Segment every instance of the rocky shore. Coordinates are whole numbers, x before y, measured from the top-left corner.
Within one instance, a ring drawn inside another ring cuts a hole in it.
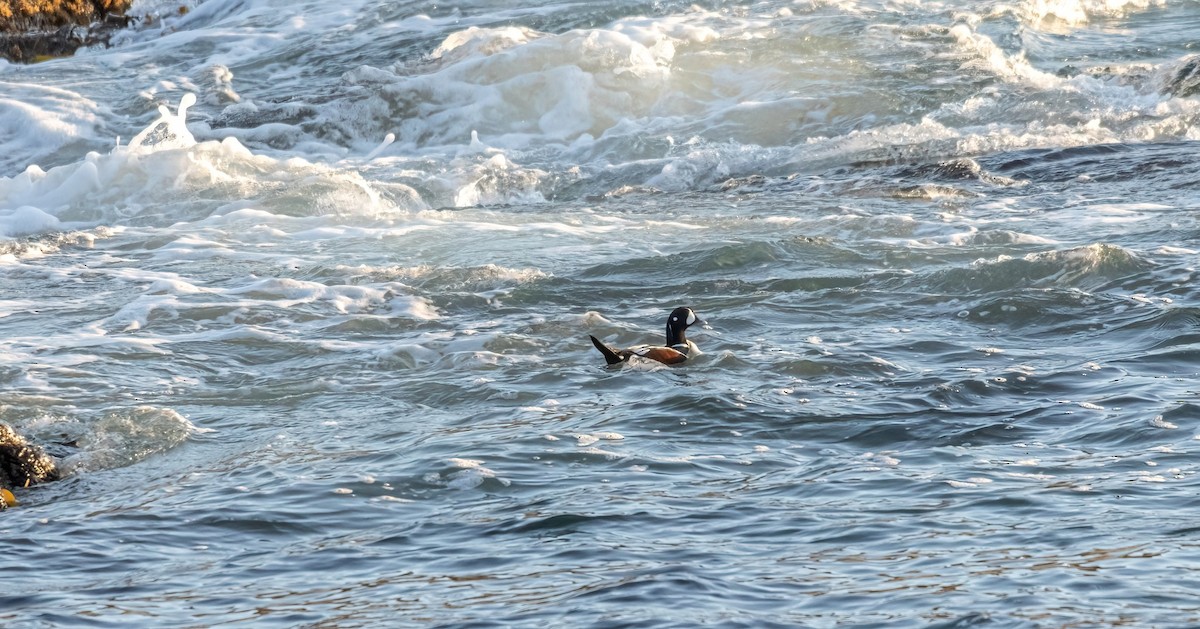
[[[114,32],[129,25],[130,19],[125,14],[131,4],[131,0],[0,0],[0,56],[13,62],[26,63],[73,54],[79,47],[106,44]]]
[[[5,424],[0,423],[0,511],[15,502],[11,490],[60,479],[60,473],[53,458],[41,448],[31,444]]]

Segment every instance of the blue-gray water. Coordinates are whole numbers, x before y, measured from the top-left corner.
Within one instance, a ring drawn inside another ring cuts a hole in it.
[[[114,46],[32,66],[0,65],[0,419],[62,456],[67,480],[18,492],[22,506],[0,513],[0,622],[5,627],[410,626],[747,627],[1190,626],[1198,624],[1200,293],[1194,285],[1200,240],[1200,73],[1195,73],[1200,4],[1150,1],[754,2],[471,3],[214,1],[134,5],[163,16],[119,37]],[[680,368],[641,364],[607,370],[588,333],[620,346],[660,340],[667,312],[689,304],[707,321],[689,334],[705,353]],[[174,113],[191,93],[185,128]]]

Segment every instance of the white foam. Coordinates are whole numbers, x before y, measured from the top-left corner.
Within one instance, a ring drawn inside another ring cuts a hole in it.
[[[1121,17],[1133,12],[1153,7],[1161,7],[1166,5],[1165,0],[1023,0],[1015,5],[1015,13],[1029,25],[1053,28],[1059,25],[1074,27],[1084,26],[1097,17]]]
[[[386,109],[404,112],[388,125],[395,127],[398,141],[412,145],[455,144],[467,141],[472,128],[489,144],[509,148],[527,146],[531,140],[571,141],[583,134],[598,136],[624,117],[646,111],[658,99],[668,72],[649,49],[620,32],[598,29],[549,34],[514,28],[472,28],[450,35],[430,53],[431,65],[422,74],[396,74],[381,68],[363,67],[347,73],[345,80],[352,85],[371,85],[388,104]]]
[[[195,139],[187,128],[186,123],[186,113],[188,108],[195,104],[196,96],[192,93],[186,93],[180,99],[176,113],[172,114],[165,105],[159,105],[158,110],[161,116],[138,134],[133,137],[127,148],[131,151],[145,153],[150,152],[152,146],[157,149],[182,148],[188,148],[196,144]]]
[[[483,460],[459,458],[452,458],[447,462],[460,469],[448,475],[447,487],[460,490],[472,489],[479,486],[488,479],[494,479],[507,486],[511,484],[510,480],[498,477],[495,471],[483,466]]]
[[[887,151],[887,158],[936,157],[1038,147],[1191,136],[1196,105],[1091,77],[1061,77],[1031,63],[1022,52],[989,37],[980,25],[997,15],[976,16],[938,29],[954,38],[950,50],[928,52],[929,41],[909,44],[886,23],[853,32],[854,44],[864,50],[895,42],[899,58],[961,58],[968,68],[1020,87],[1044,90],[1045,116],[1010,116],[1004,89],[991,89],[949,101],[922,120],[912,120],[910,101],[880,102],[864,98],[861,87],[896,70],[857,54],[828,55],[824,46],[807,43],[808,14],[819,6],[860,19],[878,10],[859,2],[799,3],[782,10],[758,5],[737,11],[708,11],[693,7],[662,15],[629,17],[565,32],[543,32],[520,26],[486,27],[478,16],[410,16],[370,28],[347,28],[344,15],[362,4],[305,10],[303,19],[260,1],[198,3],[186,16],[161,15],[161,25],[119,36],[116,50],[92,53],[100,60],[120,67],[132,54],[121,45],[161,38],[146,47],[162,54],[186,52],[200,40],[213,51],[187,72],[145,89],[146,99],[195,88],[206,113],[189,127],[167,110],[152,126],[186,146],[190,134],[254,145],[257,158],[278,145],[310,162],[326,160],[344,178],[320,207],[325,213],[369,205],[397,205],[468,206],[542,202],[566,179],[567,164],[580,167],[569,177],[584,177],[614,166],[647,173],[628,183],[668,190],[689,189],[748,172],[819,166],[825,159],[839,164]],[[332,67],[301,73],[274,61],[293,34],[321,37],[338,45],[366,44],[380,35],[438,37],[423,57],[354,68],[334,79]],[[1009,9],[1030,22],[1082,23],[1088,16],[1121,15],[1162,2],[1153,0],[1026,0]],[[99,142],[104,108],[70,93],[35,115],[69,120],[56,134]],[[236,198],[255,197],[234,192],[263,184],[200,157],[185,176],[182,163],[173,169],[181,184],[193,184],[204,171]],[[946,13],[903,4],[885,10],[939,20]],[[400,179],[415,199],[399,203],[380,181]],[[111,199],[137,199],[125,209],[139,215],[147,196],[126,188]],[[20,202],[68,221],[55,203]],[[91,191],[114,187],[102,164]],[[281,105],[266,96],[291,89],[296,97]],[[130,143],[141,148],[156,134],[148,129]],[[260,167],[264,173],[291,168],[287,162]],[[815,76],[829,89],[810,96]],[[14,128],[32,128],[14,114]],[[826,46],[851,33],[835,33]],[[72,180],[89,180],[82,168]],[[1076,120],[1090,113],[1095,125]],[[83,112],[71,123],[70,108]],[[156,12],[170,7],[149,1]],[[147,188],[162,189],[163,177]],[[26,149],[36,140],[17,140]]]
[[[522,27],[481,28],[473,26],[451,34],[429,53],[429,58],[447,63],[458,62],[474,58],[490,56],[527,43],[541,36],[537,31]]]
[[[17,82],[18,76],[14,76],[12,81],[0,81],[0,173],[21,168],[54,154],[65,146],[83,141],[102,141],[96,132],[104,109],[101,105],[77,92],[36,82]]]
[[[77,439],[81,447],[81,452],[69,456],[63,463],[63,468],[72,473],[81,470],[106,469],[130,464],[152,455],[167,451],[184,442],[190,436],[212,430],[198,428],[173,409],[148,406],[140,406],[135,408],[113,410],[89,425],[87,434]]]
[[[59,221],[72,221],[71,225],[154,220],[166,225],[181,221],[199,220],[214,214],[213,206],[192,200],[197,196],[219,195],[245,199],[260,195],[281,212],[301,212],[316,216],[346,213],[384,214],[424,207],[414,191],[381,194],[355,173],[337,171],[293,158],[284,162],[251,154],[235,140],[206,142],[187,147],[176,146],[178,139],[165,142],[173,147],[164,149],[149,146],[144,138],[138,148],[120,148],[107,155],[89,154],[83,161],[45,171],[32,167],[14,178],[0,178],[0,208],[7,206],[35,208]],[[280,196],[288,188],[305,196]],[[59,224],[47,220],[42,228],[59,228]],[[33,214],[25,209],[26,220]]]
[[[368,154],[366,155],[365,159],[369,161],[376,157],[395,141],[395,133],[388,133],[380,144]]]
[[[1155,427],[1170,430],[1178,428],[1178,425],[1165,419],[1161,414],[1153,418],[1150,422],[1151,425]]]
[[[11,237],[32,234],[59,229],[60,222],[57,218],[35,207],[27,206],[21,206],[9,212],[0,209],[0,237]]]
[[[1006,80],[1021,81],[1040,88],[1050,88],[1060,85],[1064,80],[1054,75],[1034,68],[1026,59],[1023,53],[1010,54],[1005,52],[989,37],[973,31],[967,24],[960,23],[950,29],[950,34],[954,36],[960,46],[975,58],[967,63],[967,67],[977,67],[994,74]]]

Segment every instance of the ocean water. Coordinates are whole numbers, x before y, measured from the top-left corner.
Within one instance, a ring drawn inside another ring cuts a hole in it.
[[[1194,626],[1200,623],[1200,399],[1200,292],[1196,287],[1200,229],[1200,3],[1145,0],[849,0],[734,2],[435,2],[213,0],[135,3],[134,13],[155,15],[102,48],[26,67],[0,63],[0,418],[62,458],[66,480],[17,492],[22,506],[0,513],[0,625],[7,627],[957,627]],[[704,353],[678,368],[639,363],[607,369],[587,334],[621,346],[660,340],[667,312],[688,304],[706,321],[688,333]]]

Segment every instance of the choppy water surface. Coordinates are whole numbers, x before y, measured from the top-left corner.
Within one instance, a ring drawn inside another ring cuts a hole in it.
[[[21,492],[22,507],[0,514],[0,623],[10,627],[127,626],[1184,626],[1200,623],[1197,605],[1200,308],[1195,287],[1200,176],[1196,4],[1140,1],[910,3],[870,2],[464,4],[207,0],[178,15],[175,3],[134,7],[163,17],[123,35],[114,47],[32,66],[0,67],[0,417],[62,457],[69,479]],[[607,370],[586,335],[625,345],[658,340],[669,309],[689,304],[707,320],[690,334],[705,353],[679,369],[641,364]]]

